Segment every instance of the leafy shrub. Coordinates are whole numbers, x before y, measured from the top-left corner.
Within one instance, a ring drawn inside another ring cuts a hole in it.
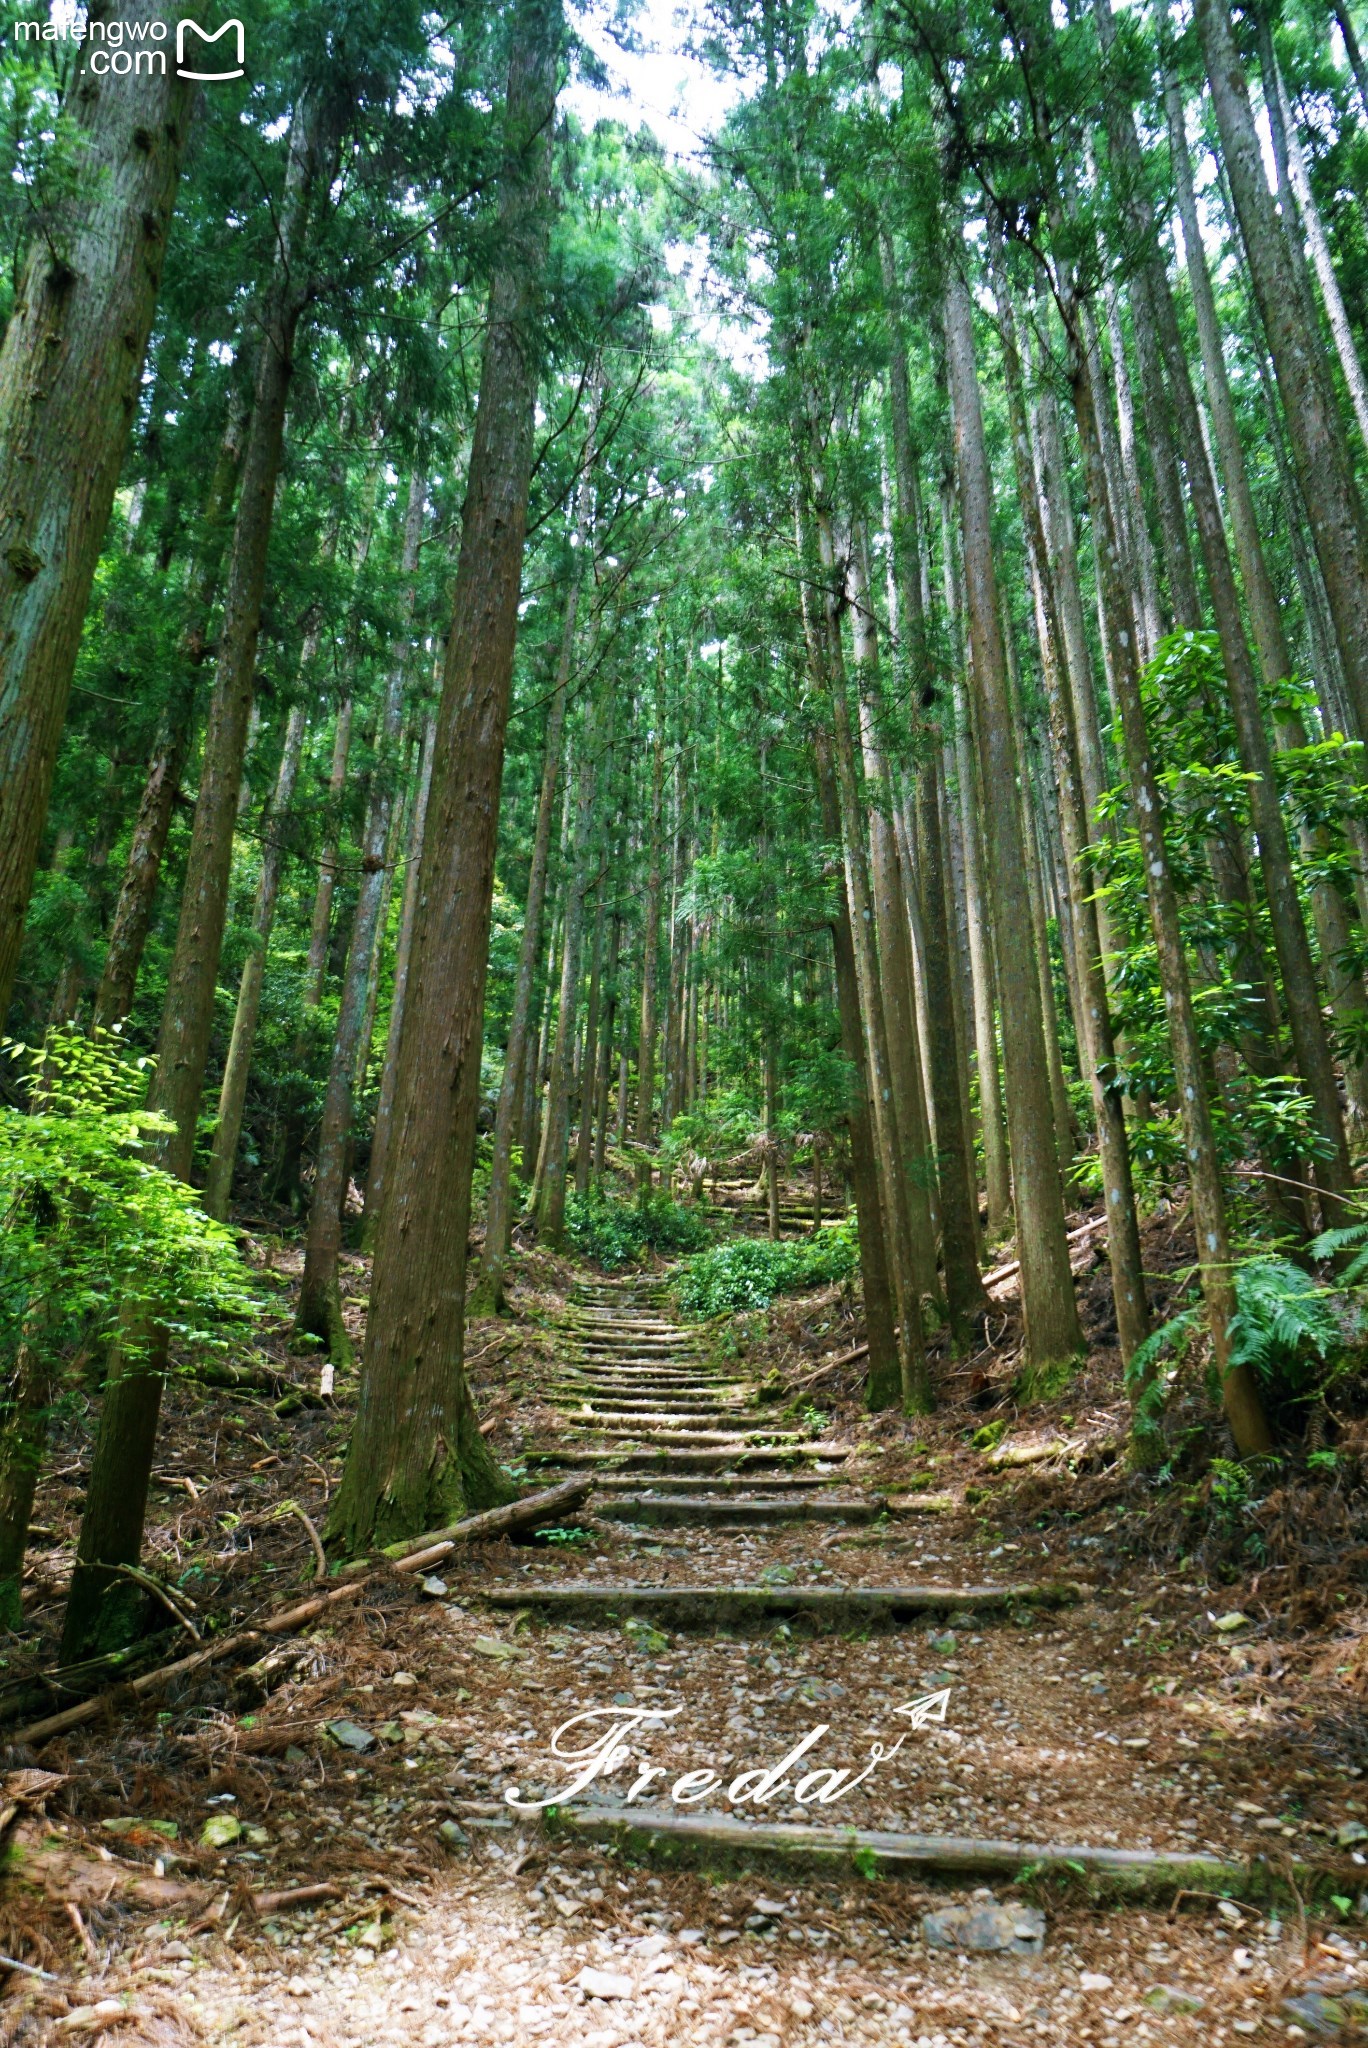
[[[775,1296],[846,1279],[857,1269],[859,1255],[856,1225],[846,1222],[798,1242],[776,1242],[766,1238],[737,1238],[693,1257],[678,1290],[679,1307],[687,1313],[705,1317],[732,1311],[767,1307]]]
[[[634,1261],[647,1249],[664,1252],[693,1252],[713,1242],[714,1225],[696,1209],[677,1204],[662,1194],[653,1194],[642,1202],[623,1202],[598,1191],[592,1191],[586,1198],[572,1193],[566,1203],[566,1231],[573,1246],[611,1272]]]
[[[168,1125],[141,1106],[146,1078],[113,1038],[93,1042],[78,1033],[50,1033],[41,1053],[8,1042],[2,1048],[12,1059],[33,1061],[31,1113],[0,1107],[0,1360],[11,1361],[23,1341],[55,1368],[80,1345],[99,1344],[119,1333],[125,1354],[137,1354],[140,1330],[154,1321],[184,1343],[223,1345],[223,1320],[244,1318],[260,1311],[230,1232],[204,1214],[194,1190],[153,1163],[149,1152]]]

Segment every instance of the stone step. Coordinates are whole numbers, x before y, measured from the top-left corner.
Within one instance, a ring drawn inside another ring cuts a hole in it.
[[[803,1617],[844,1625],[911,1623],[950,1614],[971,1613],[980,1618],[1005,1615],[1022,1608],[1053,1609],[1076,1604],[1089,1590],[1068,1580],[954,1587],[934,1584],[866,1587],[820,1586],[717,1586],[613,1584],[590,1582],[519,1585],[490,1590],[479,1597],[495,1608],[524,1608],[574,1622],[619,1621],[628,1616],[648,1617],[668,1626],[704,1628]]]
[[[704,1494],[660,1496],[647,1492],[626,1496],[601,1504],[596,1511],[601,1518],[649,1526],[710,1526],[720,1524],[736,1529],[799,1522],[866,1524],[876,1520],[883,1511],[883,1502],[876,1497],[766,1497],[756,1493],[717,1497]]]

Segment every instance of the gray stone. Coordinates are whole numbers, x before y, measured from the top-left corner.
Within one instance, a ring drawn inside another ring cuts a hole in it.
[[[1180,1986],[1169,1984],[1158,1984],[1147,1989],[1143,1995],[1144,2004],[1158,2014],[1196,2014],[1203,2009],[1204,2001],[1199,1995]]]
[[[448,1850],[455,1851],[468,1848],[470,1844],[469,1836],[454,1819],[447,1819],[440,1826],[438,1830],[439,1839]]]
[[[970,1907],[955,1907],[924,1915],[920,1926],[927,1946],[935,1949],[1026,1954],[1040,1954],[1044,1948],[1045,1916],[1040,1909],[1028,1906],[987,1904]]]
[[[1368,2020],[1368,1995],[1356,1990],[1333,1996],[1319,1989],[1309,1988],[1298,1996],[1287,1998],[1282,2002],[1281,2011],[1285,2016],[1321,2038],[1335,2039],[1351,2024],[1363,2025]]]
[[[325,1732],[339,1745],[359,1754],[365,1754],[376,1747],[376,1736],[353,1721],[344,1718],[325,1723]]]

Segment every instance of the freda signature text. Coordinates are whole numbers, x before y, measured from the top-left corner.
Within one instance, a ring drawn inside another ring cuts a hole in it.
[[[524,1798],[516,1788],[504,1794],[508,1805],[527,1812],[567,1803],[596,1783],[637,1764],[623,1797],[628,1804],[648,1795],[681,1806],[698,1806],[720,1791],[731,1806],[760,1806],[785,1793],[799,1806],[828,1806],[845,1797],[902,1748],[909,1731],[904,1730],[890,1746],[875,1740],[863,1769],[819,1764],[815,1753],[831,1729],[827,1722],[813,1727],[777,1762],[745,1768],[724,1784],[721,1773],[708,1767],[684,1772],[665,1788],[660,1782],[668,1777],[665,1767],[650,1763],[644,1749],[632,1747],[651,1729],[673,1721],[683,1709],[613,1706],[590,1708],[560,1724],[551,1738],[551,1754],[570,1769],[567,1781],[539,1799]],[[951,1690],[947,1689],[916,1699],[895,1710],[917,1729],[945,1720]]]

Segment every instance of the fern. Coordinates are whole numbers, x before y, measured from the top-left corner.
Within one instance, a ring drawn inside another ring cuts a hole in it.
[[[1319,1260],[1329,1260],[1338,1257],[1341,1252],[1356,1248],[1357,1254],[1338,1276],[1341,1285],[1351,1285],[1363,1278],[1368,1271],[1368,1214],[1361,1214],[1352,1224],[1323,1232],[1314,1239],[1310,1247],[1311,1256]]]
[[[1231,1369],[1247,1364],[1266,1381],[1276,1380],[1298,1393],[1320,1382],[1316,1374],[1336,1365],[1343,1350],[1343,1333],[1335,1311],[1333,1292],[1291,1262],[1273,1257],[1248,1261],[1236,1273],[1237,1312],[1231,1323]]]

